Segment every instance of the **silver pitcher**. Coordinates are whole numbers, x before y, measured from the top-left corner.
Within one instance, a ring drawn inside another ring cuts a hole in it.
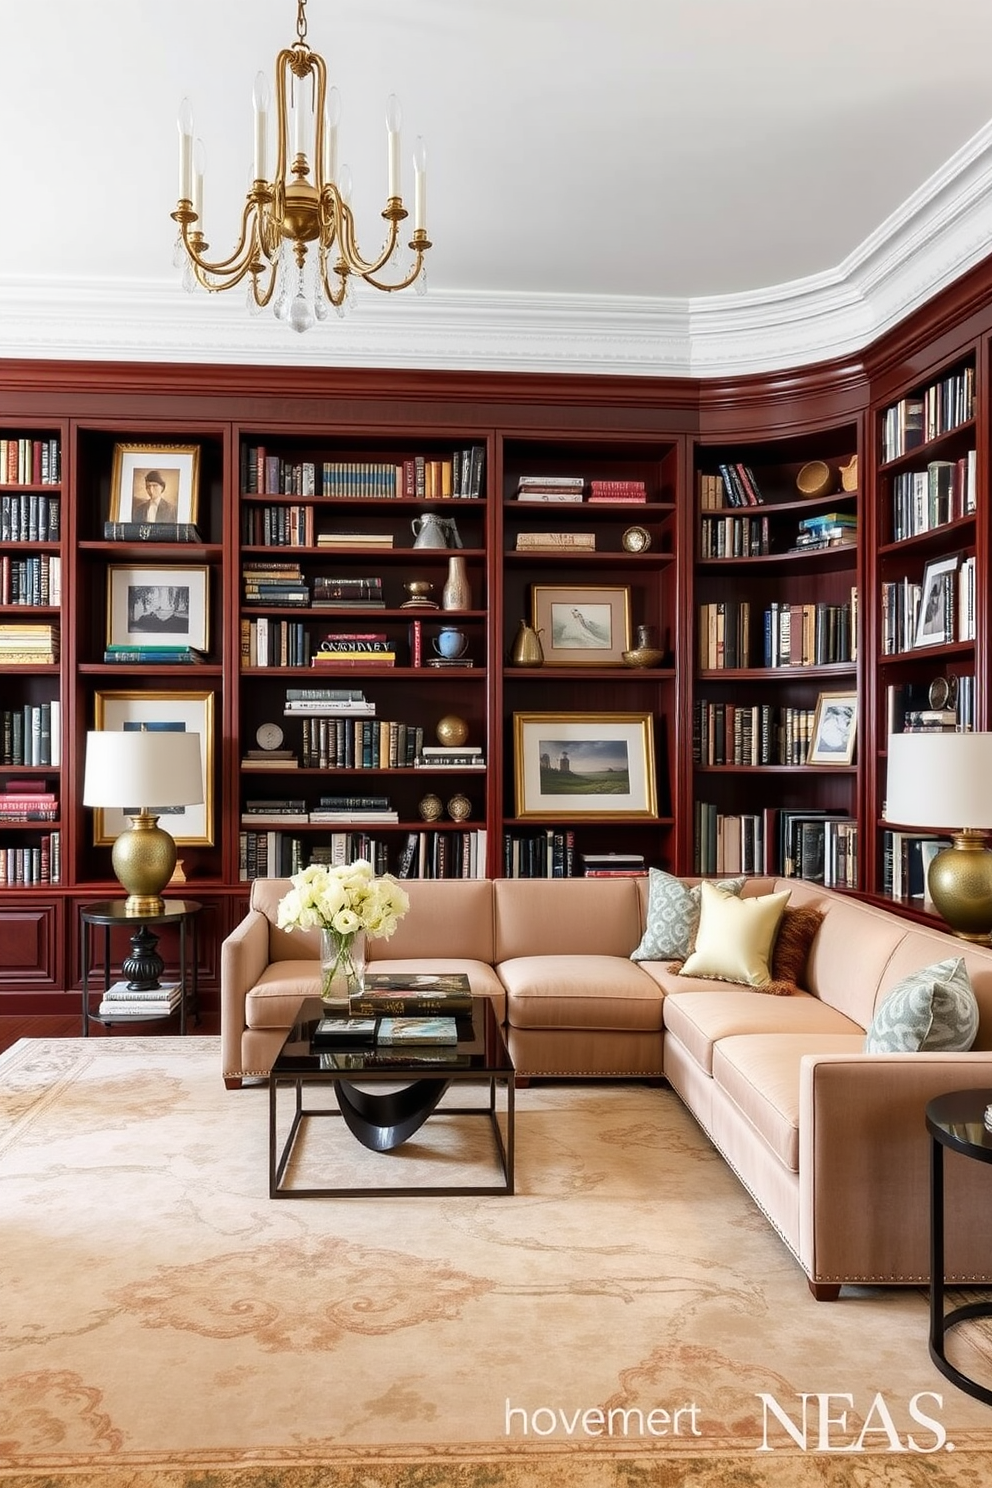
[[[412,519],[411,526],[415,539],[413,546],[417,548],[461,548],[463,545],[457,530],[455,519],[442,517],[434,513],[426,513]]]

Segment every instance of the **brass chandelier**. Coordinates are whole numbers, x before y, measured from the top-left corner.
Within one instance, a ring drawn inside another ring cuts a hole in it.
[[[381,215],[389,226],[379,256],[367,261],[359,251],[350,199],[351,177],[347,166],[337,167],[337,140],[340,100],[337,88],[328,90],[326,64],[306,43],[306,0],[298,0],[296,44],[279,52],[275,68],[277,145],[274,175],[268,176],[268,86],[264,73],[257,74],[254,90],[254,160],[252,185],[246,196],[238,245],[226,259],[210,260],[203,230],[203,146],[194,136],[190,101],[184,100],[179,113],[180,197],[172,216],[179,228],[176,247],[177,266],[185,265],[187,286],[222,292],[247,280],[248,306],[255,312],[273,303],[274,314],[300,333],[328,317],[330,306],[343,315],[356,277],[380,291],[393,292],[414,285],[421,294],[426,289],[424,255],[431,246],[426,230],[426,151],[419,137],[414,150],[415,186],[414,231],[408,244],[413,262],[399,264],[400,224],[409,216],[400,193],[400,106],[394,94],[388,99],[386,114],[388,151],[387,201]]]

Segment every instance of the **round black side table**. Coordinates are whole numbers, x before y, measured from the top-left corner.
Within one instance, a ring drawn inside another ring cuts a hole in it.
[[[932,1099],[926,1106],[926,1124],[931,1136],[931,1202],[930,1357],[940,1372],[961,1390],[992,1406],[992,1387],[981,1384],[960,1371],[946,1358],[945,1341],[947,1329],[967,1319],[992,1316],[992,1301],[978,1301],[960,1306],[945,1314],[945,1242],[943,1157],[945,1148],[984,1163],[992,1163],[992,1131],[984,1123],[985,1110],[992,1102],[992,1089],[974,1089],[953,1092]]]
[[[162,964],[155,950],[157,937],[151,927],[176,926],[179,932],[179,974],[181,989],[178,1007],[181,1036],[186,1034],[187,1003],[194,1017],[198,1017],[198,963],[196,925],[202,906],[199,902],[183,899],[165,900],[163,910],[153,914],[129,914],[122,899],[91,904],[80,907],[82,990],[82,1035],[87,1038],[91,1020],[104,1024],[146,1021],[161,1021],[165,1014],[128,1013],[111,1017],[91,1013],[89,1009],[91,963],[90,952],[91,935],[96,928],[103,928],[102,956],[103,980],[101,991],[105,993],[111,987],[111,929],[121,928],[131,932],[132,950],[123,967],[127,973],[129,963],[141,974]]]

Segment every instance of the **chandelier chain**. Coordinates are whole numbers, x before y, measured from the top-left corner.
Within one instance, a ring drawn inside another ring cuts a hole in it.
[[[296,26],[298,39],[301,44],[305,44],[305,40],[307,32],[307,26],[305,12],[306,0],[298,0],[298,13]]]

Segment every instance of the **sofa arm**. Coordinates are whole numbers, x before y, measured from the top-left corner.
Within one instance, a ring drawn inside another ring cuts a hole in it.
[[[242,1067],[242,1036],[246,1026],[245,1008],[247,993],[260,978],[269,960],[269,920],[259,910],[249,910],[246,916],[223,942],[221,949],[221,1028],[223,1073],[226,1078],[240,1075]]]
[[[799,1115],[800,1258],[812,1281],[828,1284],[851,1282],[926,1283],[929,1278],[930,1144],[924,1109],[933,1097],[960,1089],[992,1087],[992,1050],[960,1054],[830,1054],[805,1056],[801,1061]],[[948,1153],[945,1165],[947,1276],[959,1281],[990,1281],[992,1266],[987,1240],[992,1224],[992,1177],[958,1154]]]

